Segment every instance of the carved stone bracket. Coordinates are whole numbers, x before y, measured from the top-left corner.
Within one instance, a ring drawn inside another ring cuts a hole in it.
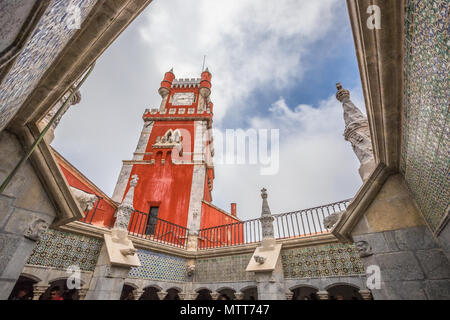
[[[363,240],[355,242],[355,245],[358,251],[360,258],[364,258],[373,255],[372,249],[368,242]]]
[[[35,241],[39,241],[48,229],[49,225],[46,221],[40,218],[38,218],[32,221],[32,222],[26,231],[25,230],[24,236],[29,239]]]

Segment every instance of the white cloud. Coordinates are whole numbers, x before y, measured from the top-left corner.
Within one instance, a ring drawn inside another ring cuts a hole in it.
[[[215,105],[215,119],[220,121],[231,108],[240,108],[240,112],[254,89],[269,86],[276,88],[285,87],[303,77],[304,69],[302,58],[312,44],[334,28],[337,19],[335,13],[338,0],[304,1],[293,0],[263,1],[241,0],[237,1],[185,0],[168,0],[152,3],[147,15],[147,24],[139,30],[141,35],[147,42],[153,53],[149,57],[160,76],[173,65],[176,77],[190,77],[199,75],[202,63],[203,53],[207,55],[207,64],[213,74],[213,89],[212,98]]]
[[[157,91],[164,73],[173,66],[177,77],[196,77],[200,75],[203,55],[207,55],[207,64],[213,74],[212,99],[215,105],[215,127],[220,129],[220,121],[233,113],[247,119],[251,128],[281,128],[280,172],[273,176],[260,176],[259,166],[216,166],[214,201],[227,210],[230,202],[238,202],[238,214],[245,218],[259,216],[261,202],[259,190],[264,186],[269,189],[269,202],[274,213],[321,204],[353,196],[361,182],[357,173],[358,164],[349,143],[343,140],[343,122],[341,106],[332,97],[316,106],[302,105],[288,107],[282,98],[273,103],[266,117],[253,117],[244,109],[254,97],[255,89],[282,90],[299,84],[306,72],[305,57],[310,55],[315,42],[333,37],[352,37],[336,31],[349,28],[341,28],[348,18],[338,17],[344,2],[337,0],[304,1],[296,0],[235,0],[223,1],[201,0],[154,0],[141,15],[100,58],[93,73],[82,89],[83,101],[68,111],[57,130],[54,144],[60,152],[89,178],[108,194],[112,194],[123,160],[131,158],[142,127],[141,117],[144,109],[159,106],[160,98]],[[353,101],[359,106],[363,105],[360,96]],[[267,101],[261,108],[265,109],[274,101]]]
[[[294,108],[288,107],[282,97],[273,104],[267,117],[256,117],[251,119],[251,127],[256,129],[261,128],[280,128],[280,168],[277,174],[269,176],[260,176],[259,165],[222,165],[216,166],[216,174],[214,194],[213,198],[219,202],[221,206],[228,209],[228,202],[238,202],[238,216],[244,219],[259,217],[261,209],[261,200],[258,191],[263,187],[267,187],[269,194],[269,203],[273,214],[277,213],[320,205],[353,197],[362,183],[357,171],[359,166],[358,161],[352,150],[349,142],[345,141],[343,136],[344,124],[342,107],[333,95],[329,99],[320,102],[318,106],[300,105]],[[356,105],[362,106],[361,94],[357,91],[352,98]]]

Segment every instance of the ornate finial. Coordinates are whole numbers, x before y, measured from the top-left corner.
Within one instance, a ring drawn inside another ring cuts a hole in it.
[[[137,185],[139,178],[137,174],[136,174],[134,175],[133,175],[131,180],[130,183],[130,187],[135,187]]]
[[[337,91],[336,95],[336,99],[341,102],[345,101],[346,100],[350,99],[350,93],[347,89],[343,89],[341,83],[336,83],[336,87],[338,91]]]
[[[263,188],[262,190],[261,188],[261,196],[263,199],[267,199],[268,194],[267,193],[267,189]]]

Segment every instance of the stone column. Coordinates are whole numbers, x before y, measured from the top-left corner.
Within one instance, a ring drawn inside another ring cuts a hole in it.
[[[34,284],[33,287],[33,300],[39,300],[39,299],[43,293],[44,294],[46,290],[51,286],[47,284],[43,285],[38,284]]]
[[[294,293],[292,292],[287,292],[286,295],[286,300],[292,300],[294,295]]]
[[[344,133],[345,140],[351,142],[353,149],[361,164],[359,171],[361,177],[363,181],[366,181],[369,176],[374,169],[375,165],[370,130],[367,118],[362,113],[353,103],[350,99],[350,92],[342,87],[340,83],[335,84],[337,88],[336,99],[342,103],[344,111],[345,130]]]
[[[137,184],[138,178],[135,174],[130,183],[130,187],[127,194],[117,210],[115,223],[110,235],[104,235],[105,241],[98,259],[86,298],[88,300],[119,300],[122,292],[125,280],[127,277],[131,267],[140,265],[136,252],[132,243],[128,238],[128,232],[127,230],[133,208],[133,204],[134,190]]]
[[[320,301],[321,300],[327,300],[329,299],[329,295],[327,291],[318,291],[316,294]]]
[[[78,290],[78,294],[79,300],[85,300],[86,295],[89,288],[88,287],[84,287]]]
[[[181,300],[185,300],[186,294],[187,293],[178,293],[178,295],[180,299]]]
[[[362,296],[363,300],[372,300],[372,295],[370,290],[359,290],[360,295]]]
[[[235,295],[236,300],[243,300],[244,296],[244,293],[240,292],[236,292]]]
[[[17,172],[0,196],[0,300],[8,299],[25,265],[37,243],[47,230],[54,220],[57,214],[54,206],[30,162],[26,161]],[[4,130],[0,134],[0,184],[5,179],[22,157],[23,148],[16,135]]]
[[[199,293],[195,292],[187,294],[186,293],[186,297],[187,299],[185,300],[194,300],[198,297]]]
[[[134,291],[133,289],[133,296],[134,300],[139,300],[142,295],[143,293],[144,295],[144,290],[139,289],[135,289]]]
[[[217,300],[219,298],[220,294],[221,293],[216,292],[212,292],[211,295],[211,296],[213,300]]]
[[[167,296],[168,292],[164,291],[160,291],[156,293],[158,294],[157,295],[159,299],[160,300],[165,300],[163,299]]]
[[[281,259],[281,244],[277,244],[274,235],[273,220],[267,200],[267,191],[264,187],[261,191],[262,203],[262,208],[261,221],[263,238],[261,246],[257,247],[246,269],[246,271],[255,273],[258,291],[258,300],[286,300],[284,280],[284,276]]]

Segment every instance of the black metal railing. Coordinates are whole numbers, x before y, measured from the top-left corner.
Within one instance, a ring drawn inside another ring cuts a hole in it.
[[[311,236],[330,232],[324,225],[324,219],[334,213],[337,213],[345,210],[351,199],[345,200],[325,205],[307,209],[273,215],[274,219],[274,231],[276,239],[294,238],[298,237]]]
[[[341,201],[317,207],[273,215],[274,235],[276,239],[283,239],[313,236],[329,232],[329,229],[325,228],[324,223],[324,219],[334,213],[337,213],[345,210],[351,199]],[[230,224],[205,228],[199,230],[199,250],[254,243],[262,241],[262,230],[259,218]]]
[[[147,213],[136,210],[131,214],[128,230],[130,235],[178,247],[182,248],[186,248],[187,242],[188,229],[179,225],[170,222],[150,215]]]
[[[259,219],[253,219],[240,222],[200,229],[199,234],[198,249],[206,249],[218,247],[222,247],[253,243],[262,241],[261,226]]]

